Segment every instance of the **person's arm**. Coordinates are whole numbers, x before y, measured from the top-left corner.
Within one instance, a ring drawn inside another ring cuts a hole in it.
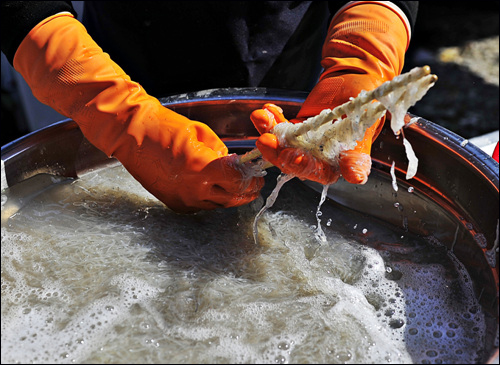
[[[115,156],[131,174],[150,192],[170,208],[178,212],[192,212],[202,209],[210,209],[243,205],[258,197],[263,181],[261,177],[248,177],[237,163],[235,156],[228,156],[228,149],[215,133],[205,124],[191,120],[166,108],[134,81],[93,41],[82,24],[68,11],[45,18],[36,24],[22,40],[16,50],[13,60],[14,68],[23,76],[36,98],[77,123],[85,136],[90,142],[109,156]]]
[[[356,97],[361,90],[371,90],[400,74],[403,68],[404,58],[411,36],[411,24],[403,11],[392,2],[353,1],[347,4],[336,13],[331,21],[326,39],[323,46],[321,63],[324,70],[318,82],[308,96],[296,118],[289,122],[297,123],[316,115],[325,109],[331,109],[346,102],[352,97]],[[265,159],[279,167],[285,172],[292,173],[300,178],[316,181],[326,185],[336,182],[340,174],[350,183],[364,184],[367,180],[371,167],[371,146],[382,128],[385,117],[375,123],[366,133],[364,139],[358,142],[357,147],[352,150],[342,152],[339,157],[339,166],[332,166],[298,150],[280,146],[275,135],[268,133],[278,122],[286,122],[279,109],[267,106],[260,110],[254,111],[251,118],[256,127],[262,135],[257,142],[257,146]]]

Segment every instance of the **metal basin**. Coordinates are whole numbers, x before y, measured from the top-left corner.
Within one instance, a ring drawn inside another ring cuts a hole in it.
[[[405,179],[407,160],[403,145],[386,126],[372,148],[372,172],[366,185],[356,186],[340,181],[329,188],[328,199],[348,208],[421,236],[433,236],[451,250],[467,269],[474,284],[475,293],[486,316],[486,346],[488,350],[481,362],[498,363],[498,249],[499,165],[481,150],[457,135],[423,118],[419,118],[416,122],[406,128],[404,132],[419,159],[417,176],[409,181]],[[8,187],[15,189],[16,185],[40,173],[75,178],[90,170],[103,168],[114,162],[90,144],[82,135],[76,123],[70,120],[65,120],[28,135],[2,147],[2,189]],[[218,89],[163,98],[161,103],[191,119],[205,122],[222,138],[232,152],[241,154],[253,148],[257,134],[248,118],[250,113],[269,101],[281,106],[289,119],[295,116],[307,94],[257,88]],[[392,188],[390,170],[393,160],[396,167],[395,172],[399,189],[396,193]],[[323,188],[315,183],[305,182],[309,188],[319,191]]]

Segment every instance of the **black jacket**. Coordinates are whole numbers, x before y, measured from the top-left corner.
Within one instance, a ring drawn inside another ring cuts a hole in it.
[[[330,19],[346,1],[147,1],[84,1],[83,23],[92,37],[133,80],[140,83],[149,93],[158,97],[192,91],[228,87],[262,87],[309,91],[314,86],[321,71],[320,61],[321,51]],[[2,1],[1,22],[2,49],[11,63],[18,46],[25,36],[38,22],[51,15],[64,11],[75,13],[70,1]],[[394,1],[405,13],[413,28],[418,8],[418,1]]]

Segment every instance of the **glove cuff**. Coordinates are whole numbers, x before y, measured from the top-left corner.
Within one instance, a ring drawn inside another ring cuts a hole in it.
[[[405,49],[405,53],[407,51],[412,35],[412,28],[409,20],[405,13],[394,3],[390,1],[350,1],[339,9],[334,15],[332,19],[331,23],[335,22],[338,15],[342,14],[345,11],[352,7],[365,4],[375,4],[383,6],[389,9],[395,13],[399,17],[403,24],[406,30],[407,38],[407,45]]]
[[[340,12],[332,19],[322,51],[322,65],[325,70],[319,79],[321,80],[327,77],[340,76],[345,73],[353,74],[370,74],[371,78],[377,79],[379,85],[401,73],[404,62],[404,56],[409,44],[409,24],[401,19],[400,15],[392,8],[380,2],[354,2]]]

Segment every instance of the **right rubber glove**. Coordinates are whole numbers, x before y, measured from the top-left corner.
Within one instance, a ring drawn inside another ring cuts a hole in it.
[[[226,146],[208,126],[202,123],[190,120],[162,106],[157,99],[147,94],[141,86],[130,79],[91,38],[82,24],[69,13],[63,13],[47,18],[34,27],[21,43],[14,57],[14,67],[25,79],[36,98],[77,123],[85,136],[90,142],[109,156],[115,156],[131,174],[149,191],[174,211],[185,213],[201,210],[243,205],[257,198],[264,183],[263,177],[247,176],[242,166],[238,165],[236,155],[229,156]]]
[[[361,90],[369,91],[400,74],[404,63],[404,56],[410,42],[410,25],[403,12],[391,2],[359,2],[350,2],[333,17],[323,47],[321,63],[324,69],[317,84],[309,94],[297,116],[289,122],[298,123],[318,114],[325,109],[331,109],[346,102],[352,97],[356,97]],[[254,111],[251,117],[254,124],[262,135],[257,142],[257,146],[265,159],[282,169],[294,174],[300,178],[312,180],[326,185],[335,182],[339,173],[350,183],[363,184],[367,181],[371,166],[371,146],[383,127],[385,117],[377,121],[366,133],[364,137],[353,150],[342,152],[339,157],[339,166],[331,166],[297,149],[285,148],[279,145],[276,137],[269,132],[276,123],[286,122],[284,116],[274,109],[265,108]]]

